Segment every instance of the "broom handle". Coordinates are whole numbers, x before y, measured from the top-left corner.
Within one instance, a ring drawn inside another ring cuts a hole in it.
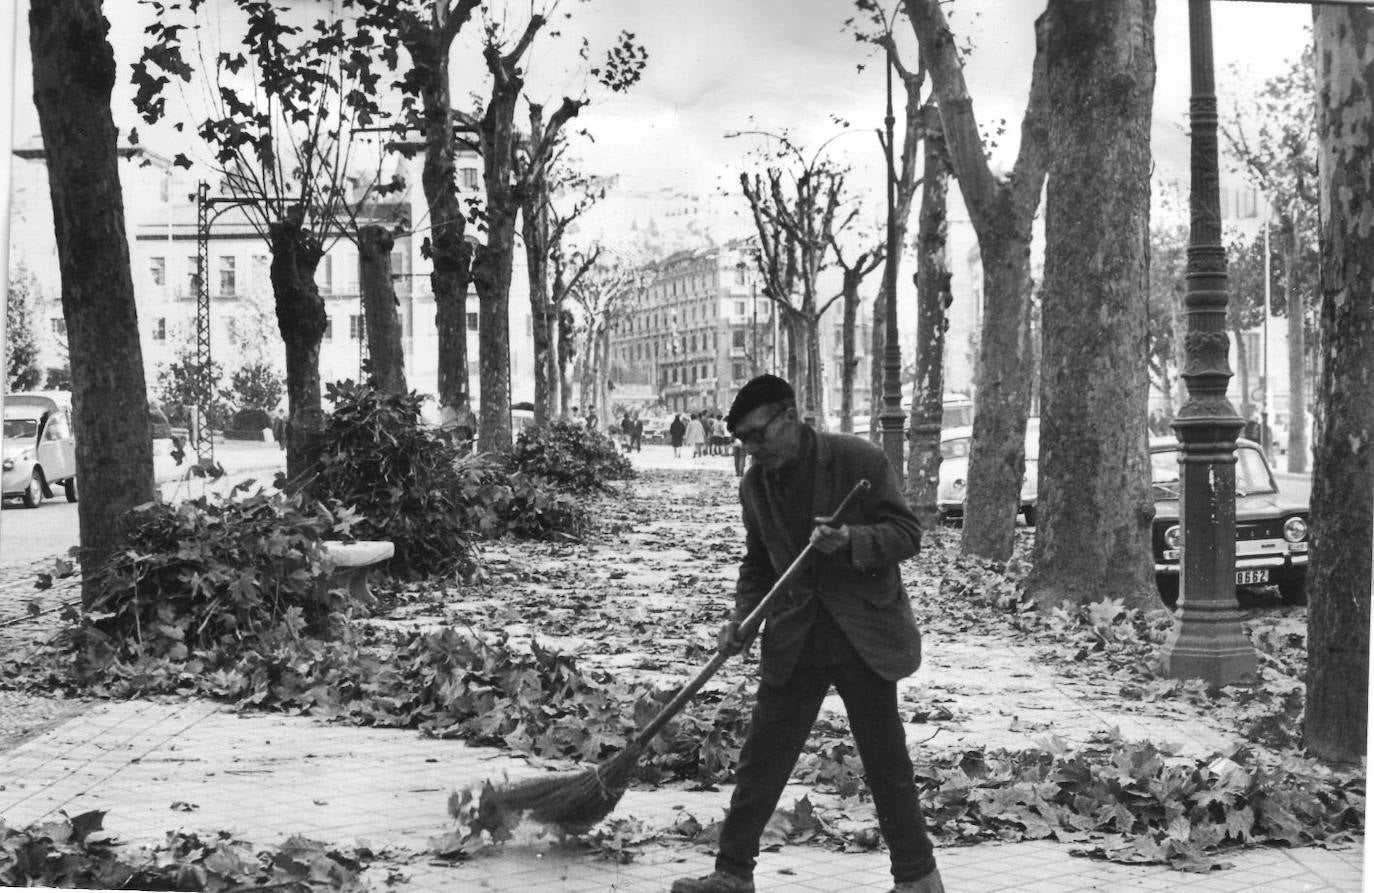
[[[638,748],[648,744],[722,666],[730,655],[718,650],[711,659],[634,738],[629,747]],[[739,637],[747,640],[761,625],[767,612],[780,593],[785,590],[800,572],[814,550],[814,546],[809,542],[766,594],[740,624]],[[842,515],[854,499],[870,489],[872,484],[866,479],[861,479],[849,492],[828,520],[832,520]]]

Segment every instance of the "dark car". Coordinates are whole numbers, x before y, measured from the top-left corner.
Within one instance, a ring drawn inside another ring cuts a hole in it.
[[[1309,552],[1309,503],[1283,495],[1257,443],[1242,439],[1236,443],[1236,586],[1241,587],[1276,585],[1285,604],[1305,604],[1305,583]],[[1175,438],[1151,438],[1150,451],[1155,517],[1151,534],[1157,586],[1164,601],[1172,606],[1179,597],[1179,563],[1183,539],[1179,513],[1180,480],[1179,447]]]

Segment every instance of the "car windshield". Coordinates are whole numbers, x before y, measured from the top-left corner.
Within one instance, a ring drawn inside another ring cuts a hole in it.
[[[969,454],[970,441],[969,438],[956,438],[941,441],[940,448],[942,459],[949,459],[966,458]]]
[[[3,420],[3,437],[17,439],[34,439],[37,435],[38,421],[34,419],[8,418]]]
[[[1238,496],[1274,492],[1274,487],[1263,457],[1257,448],[1241,446],[1236,448],[1236,492]],[[1157,498],[1178,498],[1180,483],[1179,451],[1174,449],[1151,452],[1151,470],[1152,482]]]

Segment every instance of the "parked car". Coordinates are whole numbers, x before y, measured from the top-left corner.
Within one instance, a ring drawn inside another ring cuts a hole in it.
[[[1306,600],[1305,582],[1309,553],[1309,528],[1310,506],[1308,501],[1285,496],[1279,488],[1259,444],[1241,438],[1236,445],[1236,587],[1276,585],[1285,604],[1304,604]],[[1179,562],[1184,538],[1179,513],[1180,482],[1179,445],[1173,437],[1163,437],[1150,440],[1150,454],[1155,517],[1151,536],[1157,586],[1164,601],[1172,606],[1179,596]]]
[[[967,488],[968,466],[973,429],[967,425],[942,430],[940,443],[941,459],[937,492],[937,506],[943,520],[952,522],[962,519]],[[1020,512],[1030,527],[1036,524],[1036,502],[1037,498],[1039,418],[1028,419],[1025,446],[1025,467],[1020,498]]]
[[[21,498],[27,508],[37,508],[45,498],[53,498],[57,485],[62,487],[69,502],[77,501],[76,454],[71,418],[71,397],[66,392],[32,392],[11,394],[4,397],[2,458],[0,480],[3,485],[3,498]]]

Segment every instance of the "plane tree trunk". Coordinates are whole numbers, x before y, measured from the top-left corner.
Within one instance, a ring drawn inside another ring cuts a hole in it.
[[[99,591],[97,570],[112,553],[122,532],[120,518],[126,511],[156,497],[144,367],[131,272],[117,153],[117,135],[109,103],[117,71],[100,0],[44,0],[32,4],[29,16],[35,99],[45,150],[61,281],[61,300],[71,360],[75,441],[80,496],[78,515],[83,573],[82,600],[88,606]]]
[[[401,327],[391,269],[391,252],[395,239],[384,227],[373,224],[360,227],[358,234],[359,282],[363,304],[368,352],[373,376],[379,389],[388,393],[403,394],[407,392]]]
[[[917,305],[917,335],[914,382],[910,424],[907,484],[909,502],[923,525],[928,527],[940,523],[937,499],[939,471],[941,462],[940,439],[944,383],[943,378],[944,347],[947,324],[946,312],[952,302],[951,277],[946,260],[947,229],[948,161],[936,106],[930,102],[923,110],[925,148],[921,207],[918,220]]]
[[[1085,4],[1070,0],[1051,0],[1048,9],[1048,68],[1050,103],[1050,160],[1046,212],[1046,254],[1043,299],[1043,379],[1039,453],[1039,497],[1033,567],[1026,592],[1043,607],[1118,599],[1133,607],[1157,606],[1149,541],[1153,511],[1146,435],[1149,385],[1144,350],[1148,335],[1147,307],[1151,154],[1150,130],[1155,78],[1152,0],[1129,0],[1108,4]]]
[[[1369,398],[1374,377],[1374,197],[1370,179],[1374,155],[1374,10],[1313,6],[1318,85],[1318,121],[1321,219],[1321,353],[1320,411],[1312,494],[1312,556],[1308,574],[1308,671],[1304,743],[1311,752],[1326,760],[1357,763],[1366,756],[1372,531],[1374,527],[1374,402]]]

